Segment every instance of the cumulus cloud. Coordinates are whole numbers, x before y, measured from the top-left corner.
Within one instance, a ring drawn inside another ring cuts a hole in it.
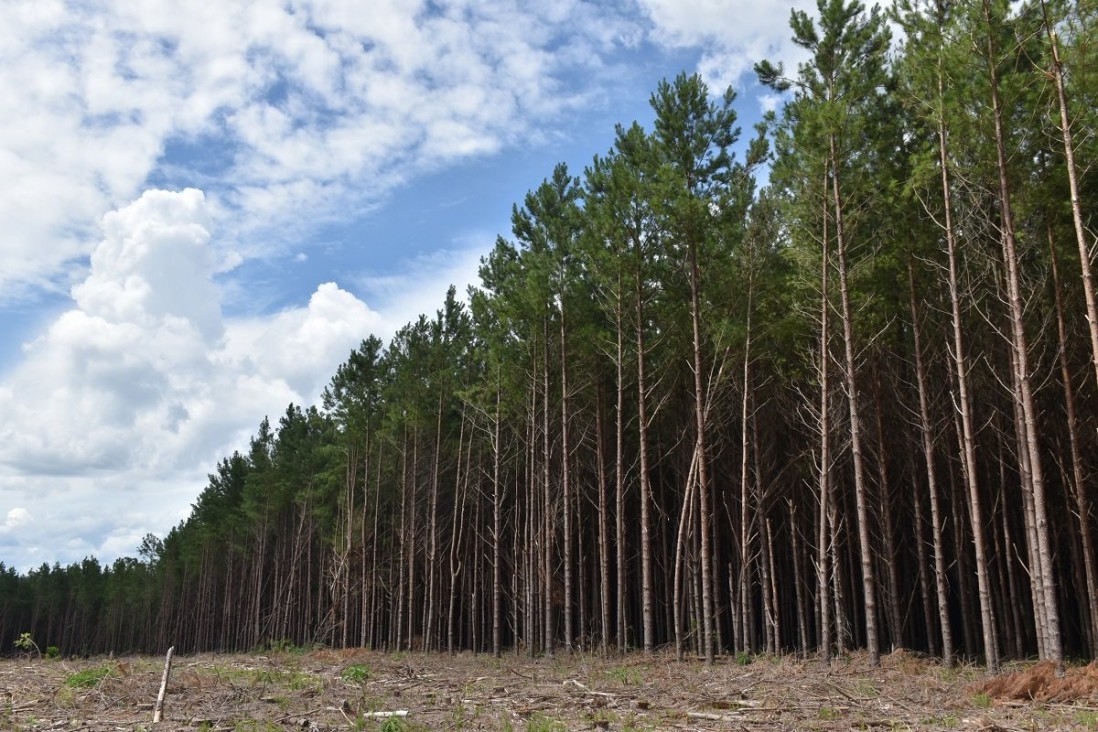
[[[18,505],[6,510],[2,533],[13,536],[17,529],[47,542],[50,527],[64,526],[72,541],[53,553],[72,560],[100,550],[110,557],[132,549],[145,531],[162,531],[183,517],[213,464],[235,446],[242,448],[264,414],[279,415],[288,403],[311,404],[338,365],[367,334],[383,324],[378,313],[335,283],[320,284],[306,303],[261,319],[237,320],[223,318],[215,287],[210,220],[201,191],[189,189],[177,192],[153,190],[102,219],[103,237],[91,255],[91,268],[85,280],[73,288],[73,307],[59,316],[42,336],[27,347],[24,361],[0,384],[0,495]],[[13,552],[26,563],[40,544],[27,536]]]
[[[2,524],[0,524],[0,534],[10,533],[19,527],[28,523],[32,520],[32,516],[27,509],[20,507],[15,507],[8,511]]]
[[[592,98],[580,80],[601,68],[600,58],[629,34],[629,25],[610,4],[582,2],[540,3],[378,0],[364,13],[361,4],[347,0],[245,0],[183,5],[165,0],[116,0],[76,5],[59,0],[13,0],[0,10],[0,166],[7,173],[0,182],[0,257],[0,299],[17,299],[43,287],[64,291],[71,267],[89,253],[100,214],[134,199],[147,184],[203,187],[220,232],[214,258],[220,268],[292,243],[306,227],[363,209],[414,175],[531,139],[537,126]]]
[[[773,9],[752,0],[697,0],[687,3],[671,0],[638,0],[654,25],[654,40],[670,47],[677,48],[700,46],[705,49],[697,70],[711,88],[740,87],[750,76],[755,63],[764,59],[783,62],[793,70],[803,57],[803,52],[792,43],[789,25],[789,11],[796,8],[814,14],[815,3],[808,0],[791,0],[783,6],[784,12],[777,17]]]

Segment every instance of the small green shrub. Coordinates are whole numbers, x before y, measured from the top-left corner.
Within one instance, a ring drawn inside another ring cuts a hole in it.
[[[40,658],[42,657],[42,653],[39,647],[33,639],[29,632],[23,632],[20,636],[14,643],[16,648],[25,652],[30,653],[32,650],[37,653]]]
[[[357,684],[362,684],[369,680],[371,675],[371,671],[369,667],[363,664],[354,664],[345,668],[340,674],[340,678],[348,683]]]
[[[60,658],[60,652],[58,647],[52,645],[47,647],[45,657],[52,660]]]
[[[380,728],[380,732],[405,732],[406,728],[404,720],[398,717],[391,717],[386,719]]]
[[[99,685],[103,680],[109,676],[111,672],[109,667],[105,666],[86,669],[75,673],[67,677],[64,681],[64,685],[74,688],[93,688]]]

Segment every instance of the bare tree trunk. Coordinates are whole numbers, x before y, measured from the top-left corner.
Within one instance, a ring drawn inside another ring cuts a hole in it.
[[[438,502],[440,473],[442,426],[443,417],[444,389],[440,389],[436,419],[436,431],[430,493],[428,555],[425,569],[427,576],[427,606],[423,631],[423,651],[437,648],[435,629],[436,588],[438,583]]]
[[[939,624],[942,642],[942,660],[945,665],[952,666],[954,659],[953,639],[948,606],[948,592],[943,542],[943,532],[942,517],[937,484],[937,474],[934,456],[934,441],[930,416],[926,370],[922,353],[921,334],[914,281],[913,266],[908,264],[910,303],[914,344],[914,352],[922,442],[931,512],[932,549],[934,568],[935,591]]]
[[[823,229],[821,263],[821,287],[819,368],[820,388],[819,427],[820,444],[819,459],[819,517],[817,537],[817,600],[819,611],[820,647],[822,661],[830,664],[832,643],[830,607],[832,599],[830,591],[831,573],[829,566],[831,535],[829,530],[832,498],[831,491],[830,410],[830,308],[829,285],[830,257],[828,223],[829,217],[825,194],[823,210]],[[827,175],[824,176],[824,188],[826,192]]]
[[[885,608],[890,630],[892,649],[903,647],[903,624],[900,606],[900,593],[897,569],[897,555],[895,535],[892,519],[892,506],[891,485],[888,478],[888,458],[887,447],[884,437],[883,404],[879,369],[875,365],[874,372],[876,408],[875,413],[875,421],[878,450],[877,462],[878,468],[880,517],[879,521],[884,539],[885,564],[888,595]]]
[[[788,499],[787,503],[791,536],[796,610],[798,625],[798,641],[799,656],[807,656],[809,645],[809,637],[807,617],[807,608],[804,596],[802,569],[802,552],[800,534],[800,529],[797,523],[795,505],[792,499]]]
[[[458,591],[458,579],[462,570],[465,550],[462,541],[464,535],[467,483],[468,465],[464,472],[461,458],[465,441],[465,432],[466,416],[463,408],[459,437],[454,488],[454,504],[451,515],[449,566],[450,580],[447,619],[447,650],[452,655],[455,651],[455,608]],[[471,460],[472,440],[469,440],[469,451]]]
[[[708,459],[706,433],[706,398],[703,389],[702,337],[701,332],[700,272],[697,256],[697,246],[694,242],[689,249],[690,286],[691,292],[690,307],[693,337],[694,405],[696,437],[695,449],[698,456],[697,474],[698,478],[702,621],[702,640],[706,666],[712,665],[715,659],[713,597],[711,558],[712,551],[710,538],[712,527],[708,475]]]
[[[610,616],[610,552],[607,484],[604,460],[604,437],[602,393],[600,389],[595,411],[596,433],[596,460],[598,491],[597,504],[598,517],[599,587],[600,609],[600,651],[603,656],[608,655],[611,623]]]
[[[652,499],[649,478],[648,427],[648,387],[646,369],[645,317],[642,284],[638,267],[635,290],[636,346],[637,351],[638,431],[640,505],[642,578],[642,616],[644,652],[648,655],[653,653],[655,645],[655,624],[651,514]]]
[[[965,354],[956,243],[952,217],[952,203],[947,146],[947,134],[944,113],[939,109],[938,128],[938,148],[943,190],[944,232],[946,237],[953,336],[952,353],[957,389],[957,409],[960,415],[960,436],[962,459],[962,476],[968,492],[969,517],[975,551],[976,569],[985,658],[990,673],[998,673],[999,667],[998,647],[992,630],[994,624],[980,494],[977,477],[975,438],[969,383],[969,365]],[[938,100],[940,106],[944,97],[943,72],[938,68]]]
[[[751,392],[751,346],[754,285],[753,272],[748,271],[746,329],[742,374],[741,423],[740,446],[741,450],[740,471],[740,537],[739,612],[740,616],[739,629],[736,639],[737,650],[747,652],[750,645],[750,632],[748,610],[754,602],[750,591],[750,541],[751,509],[749,463],[749,399]]]
[[[858,520],[858,535],[862,575],[866,638],[870,665],[877,666],[880,662],[880,650],[877,620],[877,600],[875,572],[869,533],[869,518],[867,490],[862,452],[860,412],[853,339],[853,322],[849,298],[847,254],[840,189],[840,171],[834,136],[829,136],[832,176],[831,180],[835,218],[835,232],[841,306],[841,315],[844,337],[845,368],[844,372],[849,411],[851,447],[854,471],[856,512]]]
[[[1067,353],[1067,338],[1057,256],[1053,245],[1051,227],[1048,231],[1056,309],[1061,377],[1063,384],[1071,463],[1070,484],[1080,528],[1079,534],[1082,545],[1082,554],[1086,591],[1086,610],[1092,654],[1098,644],[1098,582],[1095,569],[1093,540],[1090,524],[1090,502],[1087,493],[1078,431],[1074,392]]]
[[[672,598],[674,633],[677,660],[683,661],[682,613],[683,571],[684,557],[686,550],[685,542],[689,532],[689,527],[693,522],[693,513],[696,506],[693,494],[695,486],[696,476],[697,454],[693,453],[687,479],[686,488],[681,506],[676,539],[673,578],[673,591]]]
[[[1019,260],[1016,246],[1002,117],[1002,106],[995,63],[996,56],[992,34],[992,22],[989,0],[984,0],[983,6],[988,28],[987,46],[997,159],[1003,255],[1007,278],[1007,290],[1015,368],[1019,382],[1022,414],[1025,430],[1025,449],[1028,454],[1033,487],[1034,517],[1036,523],[1037,553],[1042,579],[1040,591],[1046,615],[1044,628],[1038,629],[1046,640],[1044,658],[1062,666],[1063,659],[1058,603],[1053,573],[1052,551],[1050,543],[1044,479],[1037,439],[1037,420],[1030,376],[1028,343],[1024,328],[1024,308],[1020,285]]]
[[[551,440],[550,429],[550,397],[548,336],[548,318],[543,328],[542,359],[542,446],[541,484],[543,500],[542,512],[541,551],[542,599],[543,649],[547,656],[552,656],[554,648],[553,587],[553,555],[554,535],[553,496],[550,481]]]
[[[502,447],[501,440],[501,395],[502,389],[500,368],[498,369],[495,411],[492,437],[493,449],[492,482],[493,488],[492,500],[493,504],[492,543],[492,652],[494,657],[499,658],[501,654],[502,608],[501,564],[501,541],[502,533],[500,464]],[[513,592],[514,604],[518,604],[518,594]],[[517,566],[514,575],[518,575]]]
[[[1098,307],[1092,269],[1092,255],[1085,228],[1082,215],[1071,123],[1069,114],[1061,59],[1060,59],[1057,39],[1048,15],[1047,2],[1042,0],[1041,5],[1045,28],[1050,41],[1053,62],[1052,77],[1056,87],[1065,157],[1068,177],[1074,228],[1080,259],[1081,272],[1086,306],[1093,366],[1098,380]]]
[[[617,647],[620,654],[625,652],[627,639],[625,595],[626,591],[625,524],[624,476],[625,465],[624,448],[625,419],[624,408],[624,351],[622,330],[619,327],[616,342],[616,370],[615,444],[615,552],[617,589],[616,614]]]
[[[573,555],[571,519],[572,515],[572,504],[570,474],[570,459],[567,369],[566,364],[566,331],[564,306],[562,297],[560,308],[560,365],[561,387],[561,482],[563,497],[564,584],[564,642],[566,652],[571,653],[573,649],[574,632],[573,621]]]

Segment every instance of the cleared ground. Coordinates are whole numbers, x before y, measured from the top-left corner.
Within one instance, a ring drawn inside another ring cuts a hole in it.
[[[670,655],[601,658],[590,654],[534,659],[508,654],[497,660],[488,656],[290,649],[262,654],[176,656],[159,730],[460,730],[852,730],[1098,730],[1098,666],[1073,667],[1060,679],[1048,667],[1028,664],[1009,667],[1009,674],[990,680],[979,666],[948,668],[901,651],[884,657],[880,668],[872,669],[859,654],[828,665],[791,657],[725,658],[709,669],[696,659],[679,663]],[[7,659],[0,662],[0,730],[150,730],[163,669],[163,658],[129,657],[76,660]]]

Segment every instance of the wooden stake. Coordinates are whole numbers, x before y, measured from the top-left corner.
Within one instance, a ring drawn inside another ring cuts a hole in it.
[[[160,688],[154,709],[153,722],[155,724],[161,721],[162,714],[167,685],[171,669],[172,657],[174,650],[174,645],[167,650],[164,670]]]

